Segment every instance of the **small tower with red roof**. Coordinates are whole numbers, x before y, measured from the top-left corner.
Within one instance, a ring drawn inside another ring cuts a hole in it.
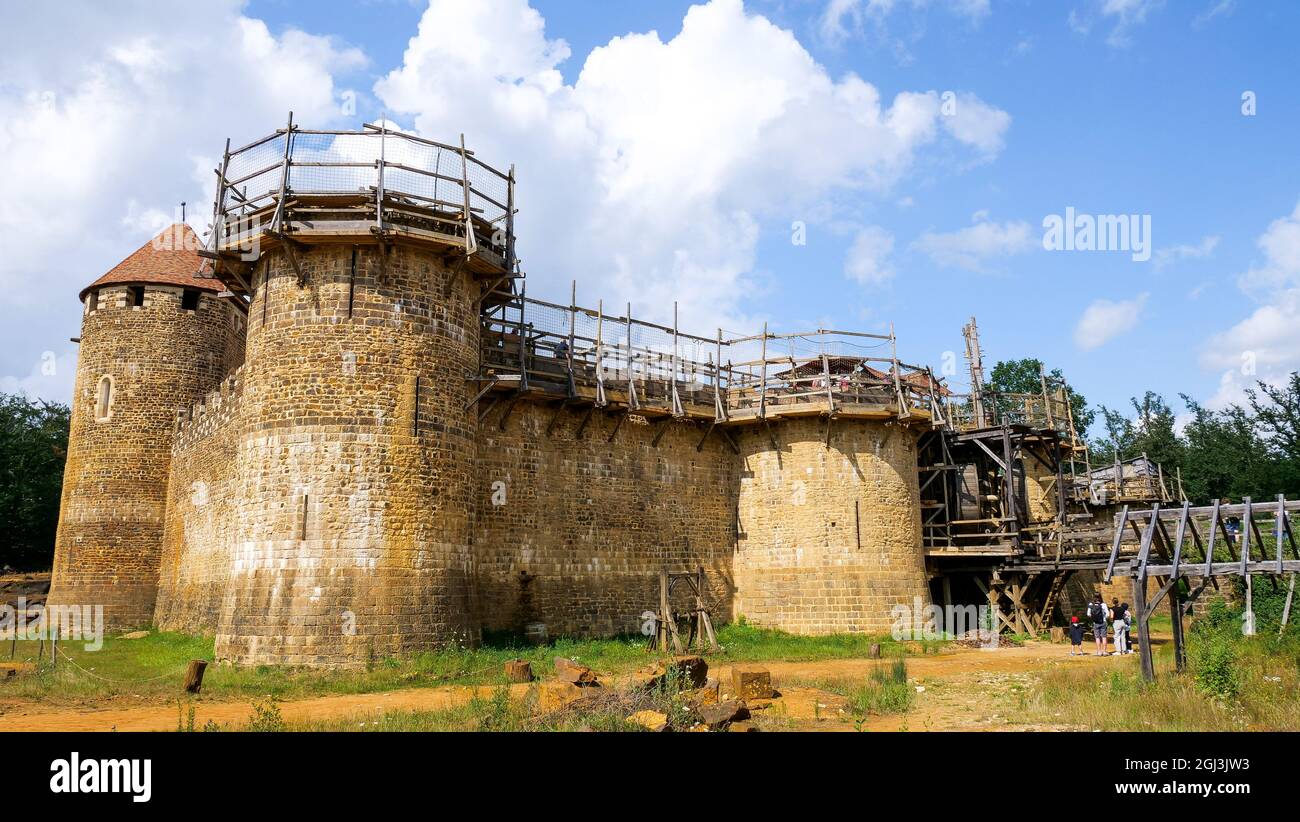
[[[180,222],[164,230],[82,291],[83,317],[50,605],[104,605],[105,627],[112,629],[151,623],[156,593],[173,432],[178,410],[191,407],[242,362],[246,310],[241,299],[226,296],[198,253],[200,241],[190,226]]]

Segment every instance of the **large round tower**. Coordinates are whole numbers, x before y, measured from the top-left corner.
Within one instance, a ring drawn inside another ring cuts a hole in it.
[[[216,655],[247,664],[355,665],[391,655],[479,641],[471,544],[477,417],[472,407],[477,388],[481,297],[509,276],[510,178],[478,162],[466,150],[381,130],[321,133],[290,129],[231,154],[219,198],[220,276],[251,297],[239,440],[236,449],[238,498],[229,575],[217,627]],[[224,185],[280,155],[275,175],[234,191]]]
[[[158,235],[80,293],[84,308],[68,450],[49,604],[103,606],[107,629],[151,623],[155,599],[175,410],[188,406],[219,384],[223,376],[242,360],[243,311],[232,301],[217,297],[221,284],[203,273],[197,238],[187,224],[176,224]]]
[[[739,500],[737,549],[734,563],[736,613],[760,625],[800,634],[888,632],[895,621],[894,606],[912,609],[929,604],[921,531],[915,431],[894,421],[840,420],[827,435],[827,422],[814,418],[795,418],[767,428],[750,428],[739,438],[742,466]]]

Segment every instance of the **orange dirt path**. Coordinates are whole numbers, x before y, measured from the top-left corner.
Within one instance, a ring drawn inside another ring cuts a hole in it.
[[[1068,646],[1032,641],[1021,646],[991,649],[958,648],[934,655],[907,657],[908,677],[919,690],[913,710],[902,716],[873,716],[856,724],[840,697],[814,687],[818,681],[867,677],[882,661],[866,659],[842,659],[801,662],[771,661],[756,664],[768,668],[781,697],[758,712],[763,724],[776,729],[811,730],[1020,730],[1030,727],[1016,724],[1006,699],[1018,689],[1028,687],[1036,676],[1056,665],[1136,664],[1136,654],[1126,658],[1069,657]],[[116,708],[73,708],[46,705],[34,700],[0,700],[0,731],[175,731],[179,715],[176,705],[144,705]],[[487,696],[496,690],[495,686],[441,686],[372,693],[322,696],[278,702],[284,720],[289,723],[369,716],[388,711],[426,711],[454,707],[470,700],[476,694]],[[195,701],[195,728],[209,721],[232,729],[246,723],[253,714],[252,700]],[[725,684],[730,681],[731,664],[721,664],[710,672]],[[530,685],[511,685],[512,697],[523,698]]]

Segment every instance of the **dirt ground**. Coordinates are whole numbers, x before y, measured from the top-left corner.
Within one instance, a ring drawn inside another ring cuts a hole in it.
[[[867,659],[846,659],[805,662],[765,662],[780,696],[769,703],[756,705],[757,724],[776,730],[808,730],[813,731],[1070,730],[1074,728],[1018,724],[1014,709],[1017,694],[1032,686],[1037,677],[1054,666],[1100,664],[1103,660],[1093,656],[1070,657],[1069,646],[1030,641],[1021,646],[987,649],[957,648],[940,654],[907,658],[908,674],[917,696],[912,709],[905,715],[873,716],[857,722],[847,709],[843,698],[809,685],[829,679],[864,678],[881,662]],[[84,708],[51,706],[30,700],[0,700],[0,731],[175,731],[178,719],[176,705],[89,706]],[[474,694],[491,695],[494,687],[443,686],[364,694],[326,696],[280,702],[279,707],[286,722],[356,717],[359,722],[369,715],[390,711],[424,711],[452,707],[470,700]],[[236,727],[248,721],[254,711],[250,701],[196,702],[196,728],[211,720],[219,725]],[[710,672],[722,682],[730,682],[731,665],[720,665]],[[514,685],[511,693],[520,699],[527,693],[528,685]],[[1123,661],[1137,665],[1136,654]]]

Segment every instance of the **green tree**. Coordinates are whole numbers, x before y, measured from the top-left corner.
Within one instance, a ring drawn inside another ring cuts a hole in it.
[[[23,570],[49,567],[52,561],[60,504],[63,473],[66,456],[70,415],[69,407],[60,404],[30,400],[23,396],[0,393],[0,566],[7,564]]]
[[[1115,410],[1100,406],[1107,437],[1093,443],[1092,448],[1098,460],[1103,461],[1111,459],[1130,460],[1144,455],[1163,466],[1167,477],[1182,465],[1184,446],[1176,431],[1176,416],[1163,398],[1154,392],[1146,391],[1140,401],[1137,397],[1130,400],[1135,415],[1130,418]]]
[[[1195,504],[1207,504],[1214,499],[1239,499],[1247,495],[1258,499],[1281,491],[1282,473],[1279,461],[1266,444],[1251,413],[1240,406],[1233,405],[1222,411],[1210,411],[1183,394],[1183,399],[1193,418],[1182,431],[1185,440],[1183,472],[1184,491]]]
[[[1300,373],[1292,372],[1287,382],[1280,386],[1271,386],[1262,381],[1258,381],[1258,391],[1248,388],[1246,395],[1265,439],[1275,448],[1291,460],[1300,460]],[[1261,400],[1260,393],[1265,396]]]
[[[1042,394],[1042,385],[1040,375],[1044,367],[1040,359],[1032,358],[1023,358],[1018,360],[998,361],[990,373],[988,388],[997,393]],[[1085,438],[1096,416],[1096,411],[1088,406],[1085,397],[1066,381],[1060,369],[1053,369],[1046,373],[1049,385],[1064,384],[1069,396],[1076,430],[1081,438]]]

